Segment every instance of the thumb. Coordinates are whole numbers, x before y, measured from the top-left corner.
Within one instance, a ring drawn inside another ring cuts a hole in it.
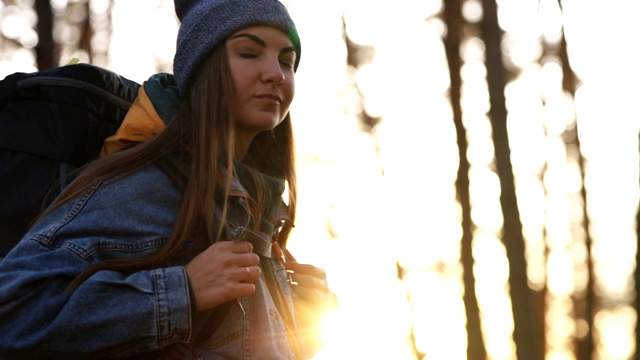
[[[284,249],[285,257],[288,263],[289,262],[293,262],[297,263],[297,261],[293,255],[292,255],[288,249]]]

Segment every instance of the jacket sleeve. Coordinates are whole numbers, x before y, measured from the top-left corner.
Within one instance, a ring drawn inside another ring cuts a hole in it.
[[[162,240],[158,238],[158,220],[171,224],[171,217],[152,210],[157,207],[152,198],[144,204],[148,213],[131,215],[143,210],[121,211],[126,205],[110,203],[105,198],[120,202],[134,193],[115,196],[107,191],[94,196],[103,198],[98,209],[89,202],[89,196],[59,208],[41,221],[0,263],[0,358],[60,358],[90,358],[131,355],[139,352],[157,350],[173,343],[190,341],[192,313],[187,275],[183,266],[173,266],[130,273],[103,270],[95,273],[70,293],[66,291],[70,282],[81,272],[97,261],[112,258],[129,256],[156,249]],[[123,184],[125,191],[142,192],[134,186]],[[131,217],[137,217],[138,226],[131,226]],[[110,214],[105,208],[116,208]],[[132,199],[132,206],[140,202]]]

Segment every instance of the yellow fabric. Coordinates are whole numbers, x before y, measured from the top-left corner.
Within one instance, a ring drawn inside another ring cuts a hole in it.
[[[144,85],[139,88],[138,94],[122,123],[115,134],[107,138],[104,142],[100,155],[101,156],[107,155],[118,151],[132,144],[148,141],[163,130],[166,126],[155,110],[151,101],[145,92]]]

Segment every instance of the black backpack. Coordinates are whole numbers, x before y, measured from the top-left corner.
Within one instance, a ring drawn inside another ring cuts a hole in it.
[[[116,132],[136,96],[140,85],[111,71],[88,64],[73,64],[33,73],[13,73],[0,82],[0,259],[4,256],[22,237],[37,215],[70,181],[74,170],[97,158],[105,139]]]

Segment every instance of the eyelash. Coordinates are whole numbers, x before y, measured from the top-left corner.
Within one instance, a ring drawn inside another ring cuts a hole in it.
[[[241,58],[250,59],[252,59],[258,57],[258,55],[254,53],[241,53],[239,54]],[[280,61],[280,63],[288,68],[293,68],[294,66],[293,62],[287,61]]]
[[[294,66],[295,65],[291,62],[287,61],[280,61],[280,63],[288,68],[292,69]]]

